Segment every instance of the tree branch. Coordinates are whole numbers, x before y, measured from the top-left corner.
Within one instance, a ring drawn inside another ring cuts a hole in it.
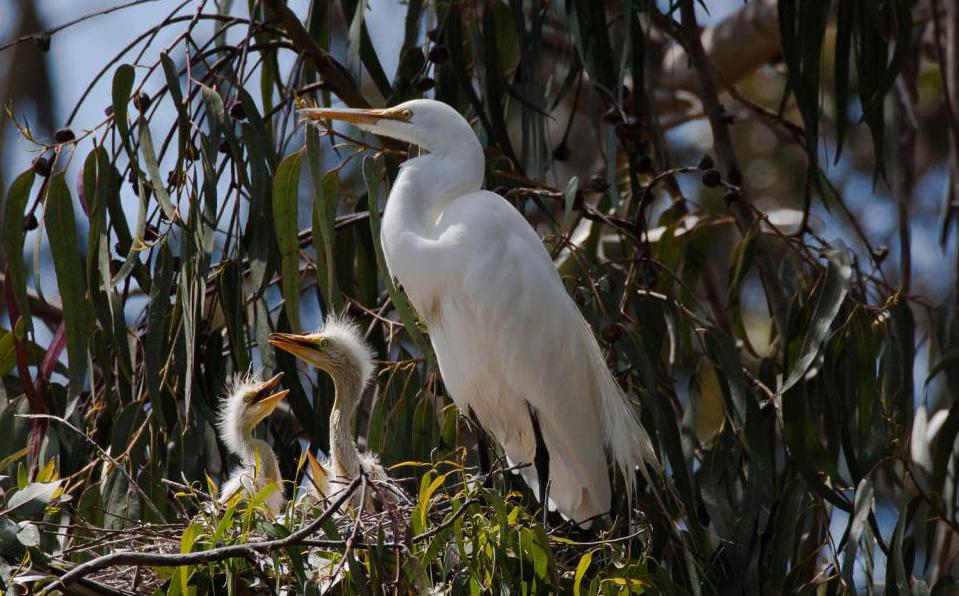
[[[720,80],[733,84],[780,56],[782,52],[777,9],[775,0],[761,0],[757,2],[751,2],[716,25],[705,29],[697,36],[704,51],[710,62],[715,66],[717,75]],[[661,63],[662,78],[657,81],[663,88],[682,89],[698,93],[701,89],[701,78],[685,48],[681,45],[676,45],[667,52]]]
[[[144,553],[140,552],[117,552],[101,556],[79,565],[63,576],[58,583],[63,586],[67,586],[85,576],[96,571],[116,565],[153,566],[179,566],[210,563],[240,557],[250,558],[260,553],[267,553],[302,543],[309,536],[318,530],[352,495],[363,477],[358,477],[351,482],[332,505],[321,515],[306,526],[283,538],[258,542],[226,546],[203,551],[179,554]],[[54,583],[51,588],[58,586]]]
[[[324,85],[344,102],[348,106],[354,108],[371,108],[369,102],[362,96],[357,85],[349,71],[327,52],[317,45],[295,13],[288,7],[285,0],[264,0],[265,5],[278,17],[280,25],[292,42],[298,52],[313,63],[323,80]]]
[[[682,26],[679,31],[689,56],[692,67],[698,72],[700,81],[700,95],[710,126],[717,155],[732,183],[741,187],[741,171],[736,156],[728,122],[724,116],[724,110],[719,101],[716,71],[705,51],[700,36],[693,1],[687,1],[680,4]],[[769,275],[776,270],[769,256],[769,251],[759,249],[758,254],[758,267],[771,313],[778,329],[782,332],[786,327],[788,312],[788,303],[780,285]],[[740,198],[731,205],[738,228],[743,234],[754,224],[755,217],[748,205],[745,190],[740,190]]]

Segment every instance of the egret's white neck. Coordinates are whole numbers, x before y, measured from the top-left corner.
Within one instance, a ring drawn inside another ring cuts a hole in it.
[[[427,154],[410,160],[404,163],[389,196],[384,214],[383,227],[384,242],[388,245],[391,236],[404,232],[410,232],[427,237],[445,206],[457,197],[480,189],[483,183],[485,160],[482,147],[471,130],[452,147],[444,146]]]

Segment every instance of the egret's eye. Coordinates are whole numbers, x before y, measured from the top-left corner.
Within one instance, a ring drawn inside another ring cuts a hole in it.
[[[326,349],[328,348],[330,344],[330,340],[327,338],[322,338],[319,343],[319,347],[322,349]]]

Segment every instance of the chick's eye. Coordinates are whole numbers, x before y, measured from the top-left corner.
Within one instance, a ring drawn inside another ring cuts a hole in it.
[[[326,338],[322,338],[324,339],[321,339],[320,344],[319,344],[322,349],[324,349],[328,348],[330,344],[330,340]]]

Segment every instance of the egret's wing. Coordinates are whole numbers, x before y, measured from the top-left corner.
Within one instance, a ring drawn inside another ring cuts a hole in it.
[[[527,403],[536,411],[550,457],[551,498],[562,513],[579,521],[608,511],[610,500],[605,445],[610,446],[618,464],[628,472],[642,461],[641,441],[649,441],[610,374],[592,332],[565,289],[540,239],[521,215],[503,198],[488,192],[476,192],[453,201],[442,214],[436,239],[424,239],[409,251],[409,257],[430,255],[429,268],[420,263],[419,274],[399,277],[421,315],[426,318],[442,374],[451,395],[461,409],[472,408],[483,425],[497,438],[513,463],[531,463],[536,448]],[[400,272],[414,268],[404,251],[396,255]],[[525,479],[535,482],[535,473],[529,468],[523,471]]]

